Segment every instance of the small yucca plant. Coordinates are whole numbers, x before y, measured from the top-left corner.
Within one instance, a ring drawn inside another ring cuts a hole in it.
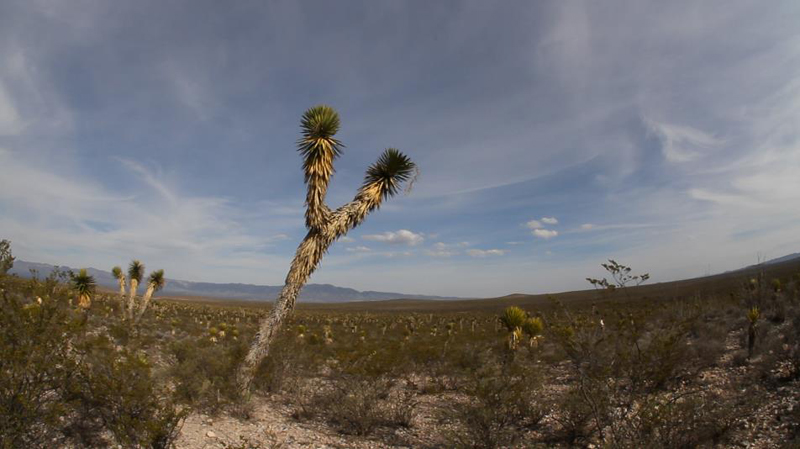
[[[782,289],[782,284],[780,280],[781,279],[774,278],[776,279],[772,279],[771,283],[773,290],[775,293],[779,293]]]
[[[513,351],[517,349],[519,343],[523,337],[523,328],[528,318],[527,313],[522,309],[515,306],[506,308],[500,318],[500,322],[504,325],[509,332],[507,343],[507,348]]]
[[[139,260],[134,260],[129,264],[128,275],[130,284],[128,304],[127,305],[127,317],[131,319],[133,318],[133,312],[135,300],[135,296],[137,292],[139,283],[140,283],[144,275],[145,267]]]
[[[529,317],[523,324],[522,329],[528,337],[529,341],[529,346],[534,347],[538,346],[538,342],[541,337],[544,328],[544,324],[543,320],[539,317]]]
[[[78,274],[72,278],[72,283],[78,294],[77,302],[79,307],[87,310],[91,305],[91,300],[96,288],[96,283],[94,277],[88,274],[87,269],[81,269]]]
[[[747,318],[749,322],[748,333],[748,358],[751,357],[753,352],[757,333],[757,323],[760,316],[760,311],[757,306],[753,306],[747,313]]]
[[[513,332],[514,330],[523,326],[528,317],[526,312],[522,309],[516,306],[512,306],[507,308],[506,308],[500,318],[500,322],[504,325],[509,332]]]

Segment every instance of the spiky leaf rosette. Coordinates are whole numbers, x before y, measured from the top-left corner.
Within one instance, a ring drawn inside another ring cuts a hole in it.
[[[96,283],[94,277],[88,274],[87,269],[81,269],[78,274],[73,277],[72,280],[73,285],[77,291],[81,295],[91,295],[94,291],[96,287]]]
[[[417,168],[415,163],[408,157],[395,148],[388,148],[382,154],[376,162],[367,169],[364,181],[363,188],[371,186],[377,186],[380,191],[382,200],[395,195],[403,183],[411,179],[416,172]]]
[[[754,305],[747,313],[747,317],[748,321],[752,324],[755,324],[758,320],[760,316],[760,311],[758,307]]]
[[[500,320],[507,329],[512,332],[518,328],[522,327],[527,319],[527,313],[520,308],[515,306],[511,306],[506,309],[501,316]]]
[[[298,142],[299,151],[303,156],[307,163],[326,153],[330,154],[331,160],[341,154],[340,149],[343,145],[333,137],[338,131],[340,126],[340,122],[338,114],[332,107],[325,105],[318,105],[307,110],[303,115],[301,122],[301,129],[303,137]]]
[[[164,286],[166,282],[163,269],[162,269],[151,272],[148,281],[148,285],[153,286],[155,291],[161,290]]]
[[[537,317],[532,317],[526,319],[522,326],[522,329],[528,336],[533,337],[541,334],[544,328],[544,324],[541,318]]]
[[[123,273],[121,268],[122,267],[116,266],[112,268],[111,272],[114,278],[118,280],[123,277]]]
[[[138,283],[140,283],[144,275],[145,270],[145,266],[138,260],[134,260],[129,264],[128,274],[130,279],[134,280]]]

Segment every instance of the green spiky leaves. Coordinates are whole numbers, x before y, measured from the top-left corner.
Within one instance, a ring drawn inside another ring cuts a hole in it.
[[[148,285],[153,286],[156,291],[160,290],[165,286],[166,282],[163,269],[162,269],[151,272],[149,276]]]
[[[377,184],[380,188],[383,199],[395,195],[403,183],[413,178],[417,170],[417,166],[410,158],[394,148],[387,148],[375,163],[367,169],[364,181],[364,187]]]
[[[522,309],[516,306],[512,306],[505,309],[503,313],[500,317],[500,320],[505,327],[511,332],[518,328],[521,328],[525,323],[528,317],[526,312]]]
[[[544,323],[542,319],[538,317],[531,317],[526,319],[522,326],[522,330],[530,337],[534,337],[541,334],[544,328]]]
[[[142,280],[145,271],[145,267],[143,263],[138,260],[134,260],[130,263],[128,271],[129,279],[134,280],[138,283]]]
[[[304,139],[331,139],[338,131],[340,126],[340,122],[338,114],[332,107],[325,105],[318,105],[308,109],[303,115],[301,122],[301,127]]]
[[[123,277],[123,273],[121,268],[122,267],[116,266],[112,268],[111,272],[114,278],[118,280]]]
[[[304,169],[306,173],[306,182],[308,177],[315,174],[332,173],[333,169],[332,164],[334,159],[340,155],[343,144],[332,137],[339,131],[340,122],[338,114],[332,107],[325,105],[318,105],[307,110],[303,115],[301,122],[302,137],[298,142],[298,150],[304,158]]]
[[[74,287],[80,295],[85,295],[89,296],[92,295],[96,287],[96,283],[94,277],[88,274],[88,271],[85,269],[81,269],[78,274],[72,277],[72,283]]]

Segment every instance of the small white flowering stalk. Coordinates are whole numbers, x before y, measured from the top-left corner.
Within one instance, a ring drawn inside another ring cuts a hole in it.
[[[326,345],[328,345],[333,343],[333,335],[332,330],[330,325],[326,325],[323,327],[324,341]]]

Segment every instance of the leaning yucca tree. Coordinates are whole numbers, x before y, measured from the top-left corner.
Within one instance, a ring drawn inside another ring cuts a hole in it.
[[[87,269],[81,269],[77,275],[73,276],[72,282],[78,294],[77,301],[78,306],[84,309],[88,309],[91,305],[91,299],[94,293],[96,287],[96,283],[94,277],[88,274]]]
[[[134,260],[129,264],[128,275],[130,285],[126,316],[129,320],[133,318],[133,312],[135,301],[135,296],[137,292],[139,283],[140,283],[144,275],[145,267],[139,260]]]
[[[332,243],[362,222],[370,212],[380,207],[384,200],[396,194],[405,182],[411,180],[417,170],[416,166],[406,155],[393,148],[386,149],[376,162],[367,169],[363,183],[352,201],[332,211],[324,202],[330,178],[334,172],[333,161],[341,154],[342,144],[334,138],[340,126],[338,114],[329,106],[321,105],[310,108],[304,113],[301,123],[302,136],[298,143],[298,149],[303,159],[303,168],[307,187],[305,221],[308,232],[298,248],[287,275],[284,286],[269,315],[263,319],[251,347],[238,371],[238,383],[243,392],[247,392],[258,365],[268,353],[270,345],[277,334],[285,318],[293,309],[300,290],[314,271]]]
[[[144,314],[149,303],[154,293],[162,289],[166,282],[164,275],[164,270],[160,269],[152,272],[149,276],[146,291],[135,321],[138,322]]]

